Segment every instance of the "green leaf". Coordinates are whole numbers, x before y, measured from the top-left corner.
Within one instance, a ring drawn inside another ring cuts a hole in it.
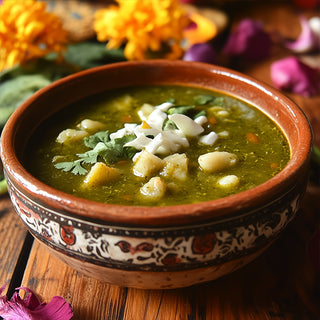
[[[194,103],[197,105],[204,105],[209,103],[214,104],[220,106],[224,105],[224,98],[222,97],[216,97],[210,94],[202,94],[194,97]]]
[[[205,110],[202,110],[196,114],[193,118],[194,119],[195,119],[201,116],[206,116],[207,115]]]
[[[107,163],[114,163],[120,160],[125,159],[129,159],[137,152],[134,148],[130,147],[124,147],[125,144],[135,139],[137,137],[136,136],[132,134],[133,135],[127,135],[121,138],[117,138],[106,143],[107,149],[103,150],[100,154]]]
[[[80,69],[65,63],[58,63],[48,58],[42,58],[44,59],[32,60],[22,66],[17,66],[0,73],[0,129],[2,129],[7,120],[17,107],[37,91],[56,80],[79,70]]]
[[[106,143],[110,141],[109,132],[110,131],[100,131],[88,137],[85,137],[84,139],[84,143],[87,147],[92,149],[100,142]]]
[[[21,75],[14,78],[8,80],[0,86],[0,125],[2,128],[12,113],[17,107],[34,93],[44,86],[49,85],[50,81],[41,75]]]
[[[182,114],[186,115],[192,110],[194,110],[195,106],[176,106],[169,108],[167,112],[169,115],[176,114]]]
[[[82,159],[71,162],[61,162],[54,165],[55,167],[55,168],[63,170],[65,172],[69,172],[70,170],[73,174],[78,175],[76,174],[83,175],[88,172],[87,171],[87,170],[81,166],[82,160],[80,160]]]
[[[82,154],[77,154],[77,155],[82,161],[86,163],[93,164],[97,162],[98,158],[98,156],[103,156],[104,152],[108,149],[108,147],[105,143],[101,142],[99,142],[94,148],[93,150],[90,150]]]
[[[174,122],[172,120],[168,119],[167,118],[165,122],[164,122],[162,130],[173,130],[178,129]]]
[[[79,175],[83,175],[87,173],[87,170],[81,166],[81,162],[80,161],[76,161],[74,167],[71,172],[76,175],[79,174]]]
[[[218,106],[224,106],[225,104],[225,99],[222,97],[216,97],[214,100],[214,104]]]
[[[194,103],[198,105],[204,105],[215,100],[215,97],[213,95],[207,94],[200,94],[202,95],[198,95],[194,97]]]
[[[123,53],[123,49],[107,49],[105,43],[100,43],[87,41],[71,45],[68,46],[68,50],[64,55],[65,59],[70,63],[75,65],[83,69],[87,69],[109,63],[126,60]]]

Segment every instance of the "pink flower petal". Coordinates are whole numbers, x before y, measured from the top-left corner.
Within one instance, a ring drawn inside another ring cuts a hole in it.
[[[25,287],[18,288],[15,290],[23,290],[27,292],[26,298],[22,299],[17,291],[9,301],[7,296],[2,296],[5,286],[0,289],[0,316],[7,320],[69,320],[73,317],[73,313],[71,305],[65,301],[63,297],[57,296],[53,297],[51,301],[47,304],[45,303],[41,303],[39,299],[30,289]]]
[[[305,53],[319,48],[318,45],[318,37],[312,28],[309,22],[309,20],[302,16],[300,16],[300,21],[302,30],[298,38],[294,41],[286,41],[284,42],[284,46],[293,51],[299,53]]]
[[[280,90],[284,90],[305,96],[310,96],[314,95],[318,93],[320,89],[319,71],[301,62],[296,56],[291,56],[275,62],[271,65],[271,77],[274,86]]]
[[[249,19],[245,19],[240,21],[237,27],[230,35],[227,41],[223,50],[225,54],[233,56],[239,56],[246,59],[258,61],[267,58],[270,54],[272,43],[270,35],[264,31],[261,23],[257,21]]]
[[[216,54],[213,48],[210,44],[206,43],[198,43],[193,45],[188,49],[184,55],[183,60],[188,61],[194,61],[210,63],[216,63]]]

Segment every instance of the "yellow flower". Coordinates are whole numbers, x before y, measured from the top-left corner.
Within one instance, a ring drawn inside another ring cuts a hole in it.
[[[60,54],[65,48],[67,41],[67,33],[63,28],[62,23],[57,16],[46,11],[46,6],[45,2],[38,2],[35,0],[5,0],[0,7],[0,71],[4,69],[34,58],[42,57],[51,52],[56,52]]]
[[[108,41],[107,48],[114,49],[125,45],[124,53],[127,59],[132,60],[140,60],[147,59],[150,52],[156,52],[167,49],[165,58],[170,59],[178,59],[182,54],[181,42],[183,39],[183,31],[189,23],[188,16],[177,0],[117,0],[118,5],[113,5],[105,9],[101,9],[96,12],[94,27],[99,41],[103,42]]]

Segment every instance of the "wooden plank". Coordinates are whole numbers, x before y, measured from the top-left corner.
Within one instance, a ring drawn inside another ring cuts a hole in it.
[[[8,196],[7,195],[0,198],[0,267],[0,287],[5,284],[9,287],[15,271],[20,254],[24,244],[27,233],[27,229],[20,220],[18,216],[14,211],[12,204]],[[20,263],[22,268],[24,268],[22,260]],[[21,285],[18,282],[17,285]]]
[[[313,189],[306,199],[306,208],[289,227],[282,237],[259,258],[247,266],[230,275],[212,282],[188,288],[171,290],[142,290],[131,288],[123,288],[106,284],[84,276],[73,270],[53,256],[38,242],[34,243],[22,284],[31,288],[40,296],[42,300],[48,302],[55,295],[62,295],[74,308],[75,319],[114,319],[138,320],[162,319],[167,320],[190,319],[199,320],[224,318],[229,320],[248,319],[315,319],[320,317],[320,310],[315,295],[319,282],[316,274],[306,254],[305,248],[315,226],[316,219],[310,205],[320,196],[320,188]]]

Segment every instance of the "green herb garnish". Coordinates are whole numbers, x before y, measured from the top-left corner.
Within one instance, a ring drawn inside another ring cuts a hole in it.
[[[82,175],[86,174],[88,170],[83,167],[84,164],[94,164],[99,161],[100,156],[106,163],[111,164],[124,159],[131,159],[137,151],[134,147],[125,147],[124,145],[129,142],[135,139],[137,137],[134,135],[126,135],[121,138],[111,139],[110,138],[108,131],[102,131],[88,137],[84,138],[84,144],[91,149],[81,154],[77,154],[78,158],[77,160],[68,162],[62,162],[55,164],[55,168],[60,169],[66,172],[70,172],[76,175]]]

